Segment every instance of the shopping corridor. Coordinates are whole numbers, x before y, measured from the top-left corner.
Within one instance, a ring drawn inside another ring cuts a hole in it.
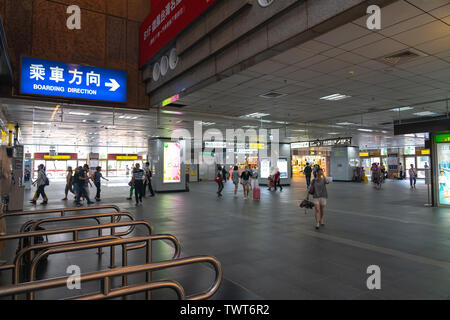
[[[325,215],[325,227],[315,231],[313,211],[299,208],[299,203],[306,194],[305,182],[300,178],[296,178],[291,187],[285,187],[282,192],[270,192],[262,186],[261,201],[243,200],[242,189],[234,198],[232,182],[227,182],[221,199],[216,196],[216,186],[214,182],[190,183],[190,192],[178,193],[160,193],[153,198],[147,197],[142,206],[136,206],[133,201],[125,200],[130,192],[125,180],[115,180],[103,187],[102,204],[114,204],[134,214],[137,220],[147,220],[160,234],[169,233],[177,237],[182,244],[183,257],[198,254],[215,256],[221,263],[224,271],[224,282],[234,287],[234,292],[240,292],[240,299],[448,299],[450,295],[450,211],[444,208],[425,208],[427,187],[421,182],[414,191],[409,188],[409,181],[387,181],[379,191],[366,183],[353,183],[331,182],[328,188],[329,197]],[[57,208],[64,205],[73,206],[72,201],[63,203],[63,184],[56,182],[48,188],[49,203],[46,208]],[[368,278],[367,269],[371,264],[381,267],[381,290],[368,290],[366,283]],[[29,200],[33,192],[28,192],[25,197]],[[231,298],[220,294],[217,298]],[[29,204],[25,210],[35,208]]]

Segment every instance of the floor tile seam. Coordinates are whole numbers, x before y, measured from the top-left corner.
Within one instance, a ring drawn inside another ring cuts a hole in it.
[[[443,268],[450,269],[450,264],[449,262],[437,260],[404,252],[399,250],[382,247],[349,239],[339,237],[330,235],[323,234],[313,231],[306,230],[306,228],[303,228],[302,232],[310,236],[348,245],[355,247],[393,256],[410,260],[424,264],[432,265]],[[251,220],[249,217],[234,215],[242,219]],[[280,225],[271,222],[270,224],[280,229]],[[282,225],[281,229],[285,227]]]

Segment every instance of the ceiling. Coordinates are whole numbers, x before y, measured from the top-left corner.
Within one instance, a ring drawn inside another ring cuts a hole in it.
[[[21,100],[3,100],[3,108],[9,120],[21,123],[23,140],[28,144],[66,144],[146,146],[148,137],[169,137],[175,128],[184,128],[192,131],[194,120],[209,122],[210,126],[204,128],[233,129],[251,126],[270,128],[279,128],[281,141],[289,142],[349,136],[353,136],[360,146],[375,147],[385,147],[401,145],[423,145],[423,137],[392,137],[394,120],[411,119],[424,120],[425,116],[416,114],[424,111],[433,112],[432,116],[448,114],[448,100],[450,93],[450,5],[448,0],[400,0],[382,9],[382,30],[372,31],[366,28],[366,17],[361,18],[232,76],[181,98],[178,103],[186,106],[180,108],[168,107],[164,109],[179,114],[163,114],[156,110],[146,111],[131,111],[83,106],[61,106],[51,118],[55,109],[54,104]],[[382,58],[406,51],[413,53],[412,58],[394,59],[395,64],[389,63]],[[338,101],[327,101],[319,98],[339,93],[351,97]],[[269,92],[275,92],[283,95],[278,98],[265,98],[260,96]],[[268,114],[259,119],[244,117],[254,113]],[[85,116],[69,114],[84,111],[90,114]],[[119,118],[124,115],[135,119]]]

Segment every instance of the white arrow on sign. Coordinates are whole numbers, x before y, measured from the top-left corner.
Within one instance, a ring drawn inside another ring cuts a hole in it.
[[[120,86],[118,82],[114,79],[109,79],[110,82],[105,83],[106,88],[107,87],[110,87],[109,91],[113,91],[113,92],[117,90],[117,89],[121,87]]]

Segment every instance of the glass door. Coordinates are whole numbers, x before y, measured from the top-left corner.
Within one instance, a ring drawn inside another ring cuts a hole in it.
[[[418,178],[424,179],[425,177],[425,169],[428,168],[429,168],[430,162],[430,157],[428,156],[421,156],[417,157],[417,164]]]

